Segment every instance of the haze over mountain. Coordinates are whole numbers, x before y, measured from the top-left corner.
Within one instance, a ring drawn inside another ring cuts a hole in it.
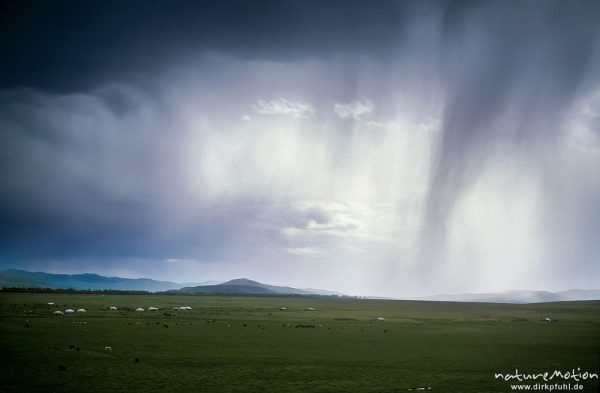
[[[542,291],[522,290],[513,290],[494,293],[471,293],[457,294],[437,295],[418,298],[418,300],[443,301],[468,302],[505,303],[537,303],[567,301],[592,300],[600,300],[600,289],[590,290],[573,289],[572,290],[557,292]]]
[[[8,269],[0,271],[0,286],[5,287],[28,287],[39,288],[66,289],[71,288],[81,290],[103,290],[107,289],[118,290],[135,290],[155,292],[181,288],[187,284],[180,284],[168,281],[160,281],[143,278],[134,279],[117,277],[107,277],[96,274],[84,273],[86,274],[56,274],[41,272],[30,272],[22,270],[12,269]]]

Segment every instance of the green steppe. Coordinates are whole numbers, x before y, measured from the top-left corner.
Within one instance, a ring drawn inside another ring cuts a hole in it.
[[[4,294],[0,295],[0,391],[5,392],[337,392],[407,392],[409,388],[428,387],[437,392],[510,392],[510,383],[494,379],[494,372],[513,373],[516,369],[524,373],[578,369],[598,373],[600,364],[600,301],[551,303],[523,305],[348,299],[333,298],[68,294]],[[88,312],[53,317],[52,311],[85,308]],[[598,380],[582,381],[585,392],[599,392]],[[135,307],[160,307],[158,312],[134,312]],[[176,311],[171,308],[184,305],[193,307],[188,311]],[[550,316],[554,322],[542,322],[544,315]],[[119,311],[109,311],[108,306],[117,306]],[[105,345],[113,348],[111,353],[105,351]],[[386,321],[374,321],[379,315]],[[316,311],[304,311],[313,306]]]

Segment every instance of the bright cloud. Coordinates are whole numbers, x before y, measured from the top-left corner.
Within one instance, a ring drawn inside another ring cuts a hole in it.
[[[297,102],[291,101],[285,98],[281,97],[273,100],[267,101],[259,98],[254,108],[257,113],[265,115],[287,115],[296,118],[303,118],[312,115],[315,111],[314,107],[307,103]]]
[[[356,100],[349,103],[334,103],[334,112],[342,119],[347,119],[351,118],[357,120],[363,115],[372,114],[375,107],[373,103],[369,100],[362,101]]]

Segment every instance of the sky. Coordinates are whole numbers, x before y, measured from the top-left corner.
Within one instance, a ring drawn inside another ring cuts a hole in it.
[[[597,288],[600,271],[600,9],[598,1],[177,1],[36,1],[2,2],[0,22],[0,267],[59,273],[91,273],[187,282],[245,277],[271,284],[334,290],[353,295],[399,297],[522,289],[559,291],[576,288]]]

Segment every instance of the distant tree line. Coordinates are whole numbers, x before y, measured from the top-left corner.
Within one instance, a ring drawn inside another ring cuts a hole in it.
[[[11,293],[46,293],[69,294],[118,294],[139,295],[154,294],[147,291],[123,290],[88,290],[69,288],[46,288],[32,287],[28,288],[18,287],[1,287],[0,292]]]

